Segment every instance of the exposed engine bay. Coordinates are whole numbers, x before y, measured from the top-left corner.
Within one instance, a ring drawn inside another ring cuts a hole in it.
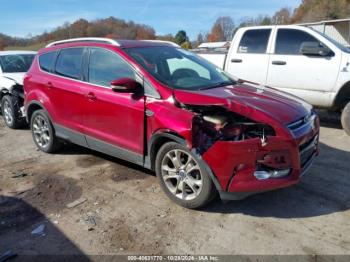
[[[275,132],[271,126],[263,123],[259,123],[239,115],[224,108],[219,106],[185,106],[196,114],[193,120],[193,146],[197,148],[202,155],[205,152],[217,141],[241,141],[256,138],[260,138],[263,147],[267,142],[267,136],[275,136]]]

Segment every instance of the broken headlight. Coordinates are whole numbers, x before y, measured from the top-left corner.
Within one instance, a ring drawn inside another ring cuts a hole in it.
[[[197,115],[194,120],[193,130],[194,138],[194,146],[199,149],[200,153],[204,153],[212,145],[217,141],[241,141],[256,138],[260,138],[263,145],[266,144],[267,138],[269,136],[275,136],[275,132],[273,128],[267,124],[256,122],[239,115],[232,112],[221,110],[219,115],[216,109],[215,115],[213,112],[204,111]]]

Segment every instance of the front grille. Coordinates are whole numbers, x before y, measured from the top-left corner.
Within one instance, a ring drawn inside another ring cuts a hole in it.
[[[303,168],[309,161],[313,156],[317,149],[318,139],[318,135],[315,135],[315,136],[306,142],[299,146],[299,150],[301,167]]]

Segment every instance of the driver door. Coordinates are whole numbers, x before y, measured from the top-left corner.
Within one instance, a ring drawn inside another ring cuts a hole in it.
[[[127,160],[138,163],[142,163],[143,159],[144,139],[144,96],[130,93],[115,92],[111,89],[110,84],[113,80],[124,78],[132,78],[137,80],[138,76],[133,69],[120,55],[113,51],[101,48],[90,48],[86,69],[87,69],[87,81],[81,87],[85,95],[84,110],[83,115],[84,131],[87,142],[90,148]]]

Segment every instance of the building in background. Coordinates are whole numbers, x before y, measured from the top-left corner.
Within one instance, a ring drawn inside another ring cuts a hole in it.
[[[350,47],[350,18],[346,19],[341,19],[324,21],[309,23],[304,23],[299,25],[301,25],[309,27],[314,29],[320,32],[325,34],[340,43],[348,47]]]

